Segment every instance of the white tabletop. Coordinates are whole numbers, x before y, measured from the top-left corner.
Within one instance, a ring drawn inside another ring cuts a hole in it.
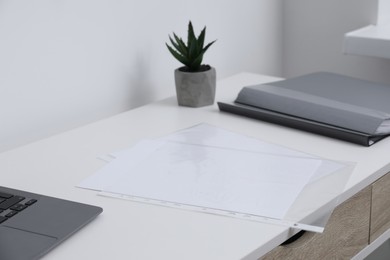
[[[105,211],[92,222],[45,256],[44,259],[66,260],[71,259],[203,259],[256,259],[289,237],[289,229],[286,227],[164,207],[99,196],[95,192],[74,187],[105,164],[96,159],[97,156],[128,147],[141,138],[159,137],[183,128],[204,122],[305,152],[332,159],[356,162],[356,166],[340,202],[346,199],[390,170],[390,138],[385,139],[370,147],[365,147],[309,133],[255,120],[220,112],[216,105],[200,108],[178,107],[174,96],[65,133],[58,135],[0,154],[1,185],[95,205],[102,207]],[[216,100],[233,100],[242,86],[276,80],[276,78],[247,73],[242,73],[218,82]]]

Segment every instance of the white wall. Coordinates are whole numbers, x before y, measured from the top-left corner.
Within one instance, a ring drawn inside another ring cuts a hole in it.
[[[376,23],[378,0],[346,0],[342,1],[336,0],[285,0],[283,8],[284,26],[285,32],[283,49],[284,57],[282,73],[284,77],[291,77],[315,71],[320,71],[322,70],[335,72],[366,79],[390,84],[390,60],[371,57],[347,55],[342,54],[344,35],[347,32],[352,31],[365,26]]]
[[[377,24],[381,24],[379,25],[385,24],[389,24],[390,22],[390,0],[378,0],[378,15]]]
[[[249,71],[279,76],[289,77],[320,70],[337,72],[390,84],[390,61],[385,59],[344,55],[342,51],[344,33],[376,22],[377,0],[247,0],[243,1],[227,0],[206,1],[168,0],[164,1],[152,0],[143,1],[123,0],[0,0],[0,152],[90,122],[112,115],[163,97],[174,95],[173,70],[181,65],[171,57],[164,45],[172,31],[185,36],[188,20],[192,20],[197,32],[207,24],[207,41],[218,39],[205,56],[205,62],[216,67],[219,79],[241,71]]]
[[[207,24],[206,40],[219,39],[206,53],[204,61],[216,67],[219,79],[244,70],[274,75],[280,75],[281,11],[281,0],[220,0],[208,1],[168,0],[164,1],[154,0],[140,1],[126,0],[0,0],[0,152],[68,129],[112,115],[163,97],[174,95],[173,70],[180,65],[169,54],[164,44],[172,32],[185,36],[188,22],[191,18],[197,33]]]

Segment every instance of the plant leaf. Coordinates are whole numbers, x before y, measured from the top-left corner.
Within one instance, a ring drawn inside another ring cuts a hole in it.
[[[176,51],[180,53],[181,54],[182,54],[181,47],[169,36],[170,41],[174,49],[175,47]]]
[[[210,46],[217,41],[215,40],[213,41],[206,45],[207,46],[202,49],[202,53],[205,53]]]
[[[206,27],[204,27],[204,28],[201,32],[198,38],[198,46],[200,50],[202,50],[204,45],[205,35],[206,31]]]
[[[201,65],[203,58],[203,54],[198,55],[196,58],[195,57],[191,64],[191,68],[194,69],[191,71],[198,71]]]
[[[178,49],[181,54],[185,56],[188,56],[188,49],[183,40],[180,38],[174,33],[173,35],[174,35],[176,42],[179,47],[179,49]]]
[[[198,71],[200,65],[201,59],[199,63],[198,59],[199,59],[198,57],[202,55],[202,49],[199,49],[198,43],[195,41],[193,41],[190,50],[190,54],[189,59],[191,66],[191,70],[194,71]]]
[[[193,27],[191,22],[190,20],[188,27],[188,34],[187,45],[189,49],[191,44],[194,41],[196,41],[196,37],[194,33]]]
[[[186,66],[190,67],[190,63],[188,59],[188,58],[182,55],[176,51],[171,47],[167,44],[166,45],[171,54],[180,62]]]

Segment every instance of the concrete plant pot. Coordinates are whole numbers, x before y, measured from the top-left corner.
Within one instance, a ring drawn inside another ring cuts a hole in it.
[[[175,79],[177,98],[178,103],[180,106],[195,107],[199,107],[211,105],[214,103],[216,90],[216,71],[214,67],[210,67],[210,69],[205,71],[197,72],[185,72],[180,69],[176,69],[174,73]]]

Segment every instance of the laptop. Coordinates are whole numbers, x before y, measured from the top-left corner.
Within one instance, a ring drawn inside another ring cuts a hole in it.
[[[29,260],[38,259],[92,220],[102,212],[102,208],[94,206],[42,195],[27,192],[4,187],[0,187],[0,260]]]

